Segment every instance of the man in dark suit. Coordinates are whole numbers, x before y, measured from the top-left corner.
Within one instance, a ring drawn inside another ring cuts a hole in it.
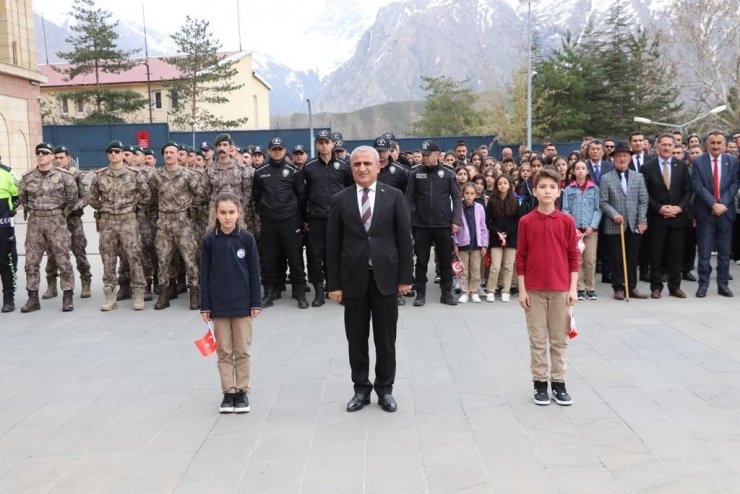
[[[370,403],[370,394],[373,388],[378,395],[381,407],[388,412],[395,412],[398,406],[392,395],[396,367],[395,348],[398,315],[397,294],[405,295],[411,288],[413,263],[412,256],[411,226],[403,194],[397,189],[377,181],[380,170],[378,153],[374,148],[362,145],[352,152],[350,160],[355,185],[338,192],[332,198],[327,228],[327,272],[329,295],[331,299],[344,304],[345,331],[348,340],[349,356],[355,393],[347,405],[347,412],[357,411]],[[371,317],[373,324],[373,334],[376,351],[375,382],[370,384],[368,342]]]
[[[662,279],[664,266],[667,270],[669,295],[686,299],[686,295],[680,288],[685,230],[689,225],[689,206],[692,193],[690,175],[684,162],[673,157],[674,139],[673,134],[663,133],[656,139],[657,157],[648,161],[641,167],[649,197],[649,205],[647,215],[649,231],[647,235],[647,241],[651,257],[651,298],[660,298],[663,287]]]
[[[642,174],[629,169],[631,150],[623,141],[616,145],[613,153],[615,169],[603,176],[599,187],[600,197],[600,205],[605,221],[604,231],[608,241],[612,275],[612,283],[615,300],[624,300],[626,289],[630,298],[645,299],[648,295],[641,294],[636,288],[636,269],[642,234],[647,230],[648,195]],[[625,276],[622,258],[622,247],[620,235],[620,229],[623,224],[627,262],[627,283],[625,283]]]
[[[710,260],[712,251],[716,244],[717,256],[717,274],[718,294],[732,298],[732,293],[728,286],[729,276],[729,262],[733,223],[736,217],[734,200],[740,183],[740,167],[736,158],[725,153],[725,137],[721,132],[715,131],[708,135],[706,145],[708,152],[697,157],[693,163],[692,184],[695,195],[693,207],[694,217],[697,223],[698,263],[699,280],[696,296],[702,298],[706,296],[711,271]]]
[[[603,160],[604,154],[604,144],[599,139],[591,139],[586,148],[588,157],[587,166],[590,175],[597,186],[599,186],[601,181],[601,177],[614,169],[614,165],[611,162]],[[597,245],[597,256],[602,277],[602,282],[611,283],[611,273],[607,241],[607,237],[604,236],[604,226],[605,220],[603,216],[599,226]],[[609,153],[614,149],[613,141],[608,141],[612,143]]]

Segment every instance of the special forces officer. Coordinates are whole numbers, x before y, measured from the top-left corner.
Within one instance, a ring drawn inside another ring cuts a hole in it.
[[[452,274],[451,267],[453,244],[451,235],[459,230],[462,219],[462,204],[460,192],[454,172],[438,164],[439,148],[434,141],[424,141],[421,148],[422,158],[422,165],[411,171],[406,192],[406,197],[412,216],[412,222],[416,260],[415,271],[415,287],[416,293],[415,306],[423,306],[425,301],[428,263],[432,244],[434,244],[439,261],[442,293],[440,302],[449,305],[458,305],[452,294]]]
[[[229,152],[233,144],[231,136],[226,133],[217,135],[214,143],[217,159],[213,164],[205,169],[208,184],[207,193],[208,197],[212,199],[222,192],[233,192],[240,200],[243,208],[245,222],[250,232],[255,230],[255,217],[252,205],[252,192],[255,170],[249,167],[244,166],[231,158]]]
[[[63,293],[62,310],[66,312],[73,310],[74,273],[70,260],[70,236],[65,218],[78,201],[78,190],[73,176],[65,170],[53,166],[54,146],[49,143],[41,143],[36,146],[37,167],[24,175],[21,179],[19,201],[30,214],[27,227],[25,246],[26,253],[25,266],[27,280],[28,302],[21,308],[21,312],[30,312],[41,309],[38,294],[40,280],[39,269],[42,256],[46,249],[51,250],[59,268]]]
[[[99,231],[99,249],[103,264],[103,278],[105,301],[101,307],[101,311],[109,311],[117,308],[115,288],[117,283],[116,276],[116,259],[119,254],[127,259],[130,267],[132,291],[132,306],[134,310],[143,310],[145,280],[141,263],[142,253],[137,217],[137,207],[144,208],[151,199],[151,194],[144,175],[124,165],[122,153],[124,146],[120,140],[113,140],[107,146],[106,151],[110,166],[95,172],[90,185],[89,204],[97,211],[95,215]]]
[[[170,294],[168,288],[169,279],[175,274],[170,271],[173,252],[176,248],[183,259],[190,287],[190,309],[194,310],[199,308],[199,287],[198,244],[194,231],[190,208],[204,196],[204,187],[200,175],[196,172],[180,166],[177,159],[177,143],[168,142],[161,148],[165,166],[156,170],[150,175],[148,182],[153,198],[158,205],[158,215],[157,230],[155,239],[159,270],[159,286],[158,299],[154,307],[158,311],[169,306]]]
[[[294,296],[297,300],[299,309],[309,308],[305,296],[305,274],[301,246],[302,234],[301,227],[303,221],[300,206],[303,202],[305,192],[303,178],[296,168],[287,163],[285,147],[281,138],[275,137],[270,141],[268,150],[270,158],[267,164],[256,170],[253,192],[254,201],[262,223],[262,235],[264,294],[263,307],[272,306],[279,293],[280,278],[284,275],[278,269],[278,256],[281,249],[287,257]]]
[[[318,307],[324,305],[325,301],[323,284],[325,280],[327,226],[331,197],[336,193],[354,183],[350,166],[345,162],[334,157],[332,153],[333,143],[327,130],[321,130],[316,137],[316,145],[319,155],[308,162],[303,169],[303,177],[305,185],[306,209],[307,222],[303,225],[307,230],[308,250],[308,277],[315,290],[315,297],[311,306]]]
[[[69,150],[65,145],[56,146],[54,153],[56,167],[66,170],[74,177],[78,190],[78,199],[71,208],[66,220],[71,237],[71,248],[74,255],[81,282],[80,298],[88,298],[92,295],[90,289],[91,281],[90,265],[86,253],[87,242],[83,226],[82,217],[87,201],[87,186],[84,176],[79,169],[71,165],[71,159]],[[47,281],[47,290],[42,296],[43,300],[57,297],[56,279],[58,275],[58,268],[52,252],[47,251],[46,277]]]

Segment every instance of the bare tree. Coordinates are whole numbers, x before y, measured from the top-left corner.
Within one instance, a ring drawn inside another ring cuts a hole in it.
[[[681,91],[687,102],[686,109],[699,113],[721,105],[727,105],[727,110],[716,116],[725,125],[731,128],[740,128],[740,2],[724,0],[675,0],[670,10],[668,39],[673,39],[673,49],[669,52],[681,74]],[[712,125],[711,119],[705,125]]]

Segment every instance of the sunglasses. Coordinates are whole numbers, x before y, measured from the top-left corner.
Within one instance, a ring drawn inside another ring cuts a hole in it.
[[[46,156],[54,154],[48,151],[40,150],[39,150],[35,152],[36,156]]]
[[[609,148],[610,149],[616,147],[613,145],[606,145],[605,148]]]
[[[112,149],[107,151],[106,150],[107,154],[118,154],[122,152],[122,150],[116,149]]]

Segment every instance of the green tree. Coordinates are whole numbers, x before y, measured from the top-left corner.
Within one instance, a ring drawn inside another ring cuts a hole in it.
[[[75,0],[70,14],[76,21],[70,28],[73,33],[64,40],[73,47],[69,52],[57,52],[57,56],[69,62],[69,67],[61,70],[69,82],[79,76],[90,75],[94,76],[94,87],[76,90],[69,94],[71,100],[82,102],[86,108],[92,107],[93,111],[88,111],[86,117],[75,121],[88,123],[118,121],[123,121],[126,114],[144,108],[148,100],[137,92],[129,90],[118,90],[107,88],[101,83],[101,76],[106,73],[112,74],[124,72],[135,66],[129,59],[137,50],[127,51],[118,49],[116,43],[119,36],[115,29],[119,21],[111,22],[112,13],[96,7],[94,0]]]
[[[420,120],[412,123],[412,131],[414,135],[426,136],[457,135],[470,135],[471,130],[481,125],[482,119],[479,111],[474,109],[479,97],[471,88],[465,86],[463,82],[446,77],[425,77],[423,79],[426,93],[425,102],[425,110]]]
[[[176,67],[180,74],[179,78],[169,82],[168,86],[179,103],[179,108],[172,112],[173,122],[179,126],[205,128],[216,128],[233,127],[244,123],[249,119],[223,120],[206,108],[229,102],[228,94],[241,88],[245,85],[234,81],[238,71],[233,61],[224,61],[225,56],[218,53],[221,45],[210,30],[208,21],[196,19],[187,16],[185,24],[171,37],[177,45],[180,56],[165,58],[166,62]]]

